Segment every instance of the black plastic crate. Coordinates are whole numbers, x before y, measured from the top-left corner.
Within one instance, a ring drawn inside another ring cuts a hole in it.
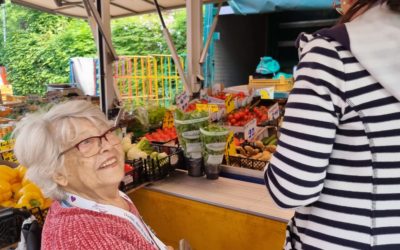
[[[152,144],[153,148],[159,153],[166,153],[167,155],[166,157],[159,159],[153,159],[149,158],[142,160],[145,174],[147,178],[147,181],[155,181],[163,179],[176,169],[181,167],[184,163],[183,153],[182,149],[178,147],[155,144]]]
[[[182,149],[178,147],[162,145],[158,144],[152,144],[154,150],[161,154],[163,152],[167,154],[167,156],[163,158],[159,159],[152,159],[148,156],[146,159],[134,160],[126,160],[125,163],[130,165],[134,169],[124,174],[126,175],[120,185],[120,190],[125,192],[142,184],[146,182],[161,180],[167,176],[177,168],[181,168],[184,164],[183,153]]]
[[[27,210],[23,210],[10,208],[5,208],[0,210],[0,248],[6,247],[16,243],[20,241],[21,227],[24,220],[30,216],[30,214]]]
[[[249,158],[245,158],[234,156],[229,156],[229,165],[236,167],[246,168],[250,169],[259,170],[263,170],[266,165],[269,162],[267,161],[262,161]]]
[[[133,169],[128,172],[126,172],[124,178],[120,184],[119,188],[124,192],[125,192],[142,184],[146,181],[146,176],[145,176],[143,164],[141,160],[126,160],[125,163],[126,164],[130,165]]]

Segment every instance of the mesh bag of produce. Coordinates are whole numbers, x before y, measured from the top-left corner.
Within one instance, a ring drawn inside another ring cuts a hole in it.
[[[175,126],[177,130],[179,142],[184,151],[185,157],[190,158],[196,159],[201,158],[201,149],[200,132],[200,128],[208,125],[209,121],[208,112],[202,112],[196,111],[189,113],[184,113],[178,110],[175,115]]]
[[[222,163],[224,154],[225,152],[225,148],[229,131],[222,127],[215,125],[210,125],[206,127],[200,128],[200,134],[202,145],[202,151],[205,165],[219,165]]]

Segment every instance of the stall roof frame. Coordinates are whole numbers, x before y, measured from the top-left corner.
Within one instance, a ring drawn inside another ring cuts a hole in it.
[[[11,0],[12,3],[53,14],[63,15],[70,17],[85,19],[87,18],[87,14],[85,10],[83,0]],[[112,19],[144,14],[155,12],[156,8],[153,0],[111,0],[110,5],[110,16]],[[158,0],[162,10],[171,10],[185,7],[188,0]],[[220,1],[216,0],[203,0],[203,4],[210,3],[216,3]],[[61,6],[56,3],[62,3]]]

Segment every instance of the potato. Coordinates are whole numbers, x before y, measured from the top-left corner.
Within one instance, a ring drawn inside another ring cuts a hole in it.
[[[268,145],[268,147],[267,145],[265,149],[270,152],[273,153],[277,152],[276,151],[277,146],[275,145]]]
[[[262,157],[263,153],[259,153],[251,157],[251,159],[257,160]]]
[[[262,155],[263,156],[259,158],[259,160],[264,161],[269,161],[271,159],[272,155],[269,151],[263,151]]]
[[[236,146],[236,150],[239,154],[243,155],[246,155],[246,151],[240,146],[238,146],[237,148]]]
[[[255,154],[256,154],[256,153],[252,147],[250,146],[245,146],[245,148],[244,148],[249,156],[251,156]]]
[[[264,143],[263,145],[262,141],[257,141],[254,143],[256,147],[260,148],[262,150],[264,147]]]

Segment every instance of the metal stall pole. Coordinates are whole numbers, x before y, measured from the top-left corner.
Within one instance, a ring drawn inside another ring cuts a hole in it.
[[[189,83],[192,87],[192,92],[196,93],[200,91],[200,87],[199,80],[203,80],[202,68],[200,64],[200,58],[202,50],[202,29],[202,21],[203,17],[202,4],[202,0],[192,0],[186,1],[187,17],[187,67],[188,79]]]
[[[88,20],[95,38],[96,38],[99,56],[100,70],[100,81],[101,109],[107,114],[112,105],[115,97],[120,104],[121,100],[118,88],[113,81],[112,68],[112,62],[118,59],[116,52],[113,47],[111,39],[110,16],[110,0],[96,0],[96,7],[91,0],[83,0],[88,16]]]

